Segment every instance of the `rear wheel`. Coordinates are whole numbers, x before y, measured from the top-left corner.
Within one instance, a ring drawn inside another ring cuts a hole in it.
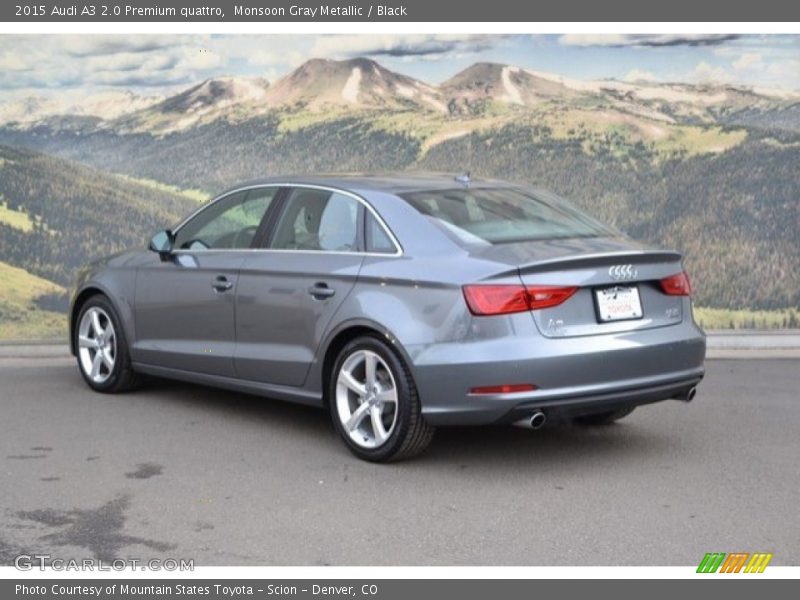
[[[376,462],[384,462],[409,458],[422,452],[432,439],[434,428],[424,420],[417,391],[407,366],[391,347],[377,337],[365,336],[351,341],[341,350],[334,364],[329,383],[329,405],[334,426],[351,451],[360,458]]]
[[[607,425],[626,417],[634,411],[634,407],[631,407],[617,410],[581,416],[574,419],[575,422],[581,425],[593,426],[602,425]]]
[[[81,307],[74,333],[74,341],[79,369],[86,383],[96,391],[108,393],[124,392],[133,389],[139,385],[140,377],[132,371],[126,339],[118,317],[108,298],[102,295],[95,295],[88,299]]]

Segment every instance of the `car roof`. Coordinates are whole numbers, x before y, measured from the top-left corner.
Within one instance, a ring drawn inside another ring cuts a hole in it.
[[[300,186],[305,185],[326,186],[356,193],[369,192],[381,192],[400,195],[417,191],[427,191],[459,188],[464,186],[464,182],[459,180],[464,175],[437,173],[398,173],[376,174],[354,173],[335,173],[333,174],[278,176],[257,179],[242,183],[229,189],[225,193],[244,188],[262,185],[279,184]],[[469,188],[501,188],[520,187],[512,183],[496,180],[476,178],[469,178]]]

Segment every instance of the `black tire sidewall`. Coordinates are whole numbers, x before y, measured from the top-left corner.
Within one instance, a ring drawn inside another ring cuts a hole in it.
[[[383,462],[391,460],[401,449],[411,427],[412,411],[418,410],[418,403],[414,401],[412,387],[407,370],[402,360],[391,347],[376,337],[364,336],[355,339],[344,346],[336,358],[328,383],[329,408],[334,427],[352,452],[360,458],[375,462]],[[337,378],[342,365],[348,356],[359,350],[369,350],[377,353],[389,367],[397,389],[398,403],[395,427],[387,441],[378,448],[363,448],[352,440],[339,419],[336,401]]]
[[[126,338],[116,311],[111,302],[104,295],[97,295],[91,297],[81,306],[73,333],[78,365],[79,370],[84,380],[93,390],[101,392],[110,392],[114,390],[122,378],[125,365],[128,360],[128,354]],[[80,360],[78,339],[81,320],[86,312],[93,307],[101,308],[108,316],[114,328],[116,345],[115,363],[111,375],[102,383],[93,382],[84,371]]]

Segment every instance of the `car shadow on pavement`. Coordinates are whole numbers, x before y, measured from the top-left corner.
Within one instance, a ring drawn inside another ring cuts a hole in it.
[[[411,467],[418,465],[438,465],[450,468],[460,468],[467,463],[475,465],[512,464],[519,468],[539,469],[550,461],[560,465],[572,461],[595,465],[612,460],[618,464],[630,460],[641,462],[644,457],[673,449],[679,440],[672,438],[672,432],[642,425],[641,414],[635,413],[625,420],[611,425],[587,427],[564,422],[548,425],[536,431],[512,426],[456,427],[438,428],[431,446],[419,457],[399,464]],[[288,436],[302,443],[304,436],[323,454],[320,459],[329,460],[333,452],[343,459],[361,462],[351,456],[334,431],[327,411],[273,399],[216,389],[198,385],[167,380],[153,379],[137,395],[156,402],[166,402],[190,407],[201,415],[214,414],[214,419],[241,420],[261,422],[270,436]],[[646,406],[641,412],[655,410]]]

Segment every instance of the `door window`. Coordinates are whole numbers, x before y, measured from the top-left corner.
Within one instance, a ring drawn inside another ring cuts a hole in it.
[[[245,249],[250,248],[263,218],[276,193],[277,188],[256,188],[251,190],[235,193],[216,202],[198,214],[177,232],[176,247],[180,249]]]
[[[350,252],[358,251],[358,229],[360,204],[352,197],[330,191],[299,188],[292,192],[286,203],[269,246],[275,249]]]

